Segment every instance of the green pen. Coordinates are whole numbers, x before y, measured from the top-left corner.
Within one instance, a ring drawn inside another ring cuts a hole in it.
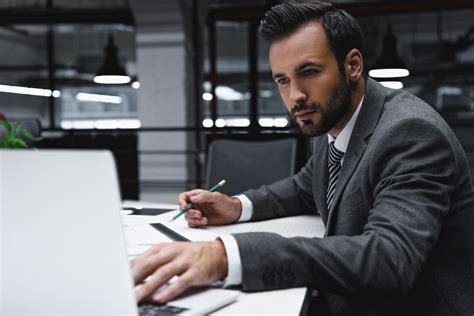
[[[182,210],[170,220],[170,222],[174,221],[176,219],[187,212],[189,210],[193,207],[193,203],[189,203],[186,208]],[[226,181],[225,180],[221,180],[221,181],[212,187],[207,191],[212,192],[213,192],[224,185]]]

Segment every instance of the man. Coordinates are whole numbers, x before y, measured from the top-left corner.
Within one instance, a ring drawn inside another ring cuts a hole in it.
[[[136,284],[151,275],[150,280],[136,293],[139,301],[174,276],[180,277],[165,290],[154,294],[155,302],[165,302],[192,285],[205,285],[222,279],[228,284],[240,284],[245,292],[307,286],[317,290],[326,301],[332,315],[472,315],[474,311],[474,195],[466,156],[450,128],[431,107],[411,94],[388,89],[363,76],[362,34],[357,21],[345,12],[323,3],[308,4],[286,3],[271,8],[262,21],[260,32],[270,42],[269,57],[273,76],[289,112],[305,134],[312,137],[312,156],[302,170],[294,176],[271,185],[248,191],[237,197],[197,190],[182,193],[179,197],[181,208],[191,201],[196,208],[187,212],[186,219],[191,227],[226,224],[244,220],[257,220],[308,213],[320,213],[326,227],[326,238],[287,238],[267,233],[236,234],[207,243],[159,244],[134,260],[132,264]]]

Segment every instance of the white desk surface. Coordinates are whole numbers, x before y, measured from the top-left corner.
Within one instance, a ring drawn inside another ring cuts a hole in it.
[[[154,216],[126,215],[123,216],[124,227],[127,241],[127,245],[130,257],[142,252],[158,241],[170,241],[160,233],[151,227],[148,223],[159,222],[166,224],[180,233],[192,240],[211,240],[222,233],[222,227],[205,231],[200,229],[188,229],[183,216],[172,223],[168,223],[168,219],[177,212],[172,212],[165,214]],[[215,312],[211,315],[260,315],[264,314],[283,315],[300,315],[307,292],[307,288],[295,288],[283,290],[248,293],[240,291],[238,301]],[[291,225],[304,225],[303,230],[308,230],[309,226],[314,228],[310,235],[321,237],[324,235],[324,225],[319,217],[312,217],[305,216],[301,217],[295,217],[291,220]],[[179,205],[136,201],[124,201],[123,206],[132,207],[171,208],[177,208]],[[248,224],[230,225],[229,227],[231,232],[237,232],[235,226],[240,226],[245,229],[252,227]],[[282,225],[284,219],[280,219],[270,223],[274,226]],[[258,230],[269,228],[261,225],[265,222],[259,222]],[[287,237],[295,235],[290,232],[286,232]],[[302,234],[306,236],[308,232]]]

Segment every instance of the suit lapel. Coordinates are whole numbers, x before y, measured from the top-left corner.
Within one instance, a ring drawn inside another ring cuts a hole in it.
[[[327,224],[328,214],[326,196],[327,189],[328,183],[328,166],[327,168],[328,160],[328,147],[327,136],[326,135],[319,137],[315,138],[313,145],[314,170],[315,179],[319,179],[316,181],[314,181],[314,188],[313,192],[316,205],[317,209],[321,216],[324,223]]]
[[[366,149],[369,139],[378,123],[383,107],[385,100],[385,92],[383,87],[373,80],[369,78],[367,83],[364,100],[358,117],[354,126],[344,159],[334,195],[334,206],[329,213],[326,228],[326,235],[330,233],[331,225],[339,206],[342,195],[347,184],[351,178],[358,164]],[[327,160],[326,167],[327,169]]]

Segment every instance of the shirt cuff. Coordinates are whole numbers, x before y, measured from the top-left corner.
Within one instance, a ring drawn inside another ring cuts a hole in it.
[[[233,196],[236,198],[240,200],[242,208],[241,215],[237,222],[243,222],[248,221],[252,217],[253,211],[253,206],[252,202],[248,199],[248,197],[242,194],[240,195]]]
[[[232,235],[225,235],[217,237],[223,242],[226,252],[227,256],[228,268],[228,272],[227,277],[222,281],[224,282],[223,286],[225,287],[233,285],[240,285],[242,282],[242,266],[241,261],[240,254],[237,243],[235,239]]]

